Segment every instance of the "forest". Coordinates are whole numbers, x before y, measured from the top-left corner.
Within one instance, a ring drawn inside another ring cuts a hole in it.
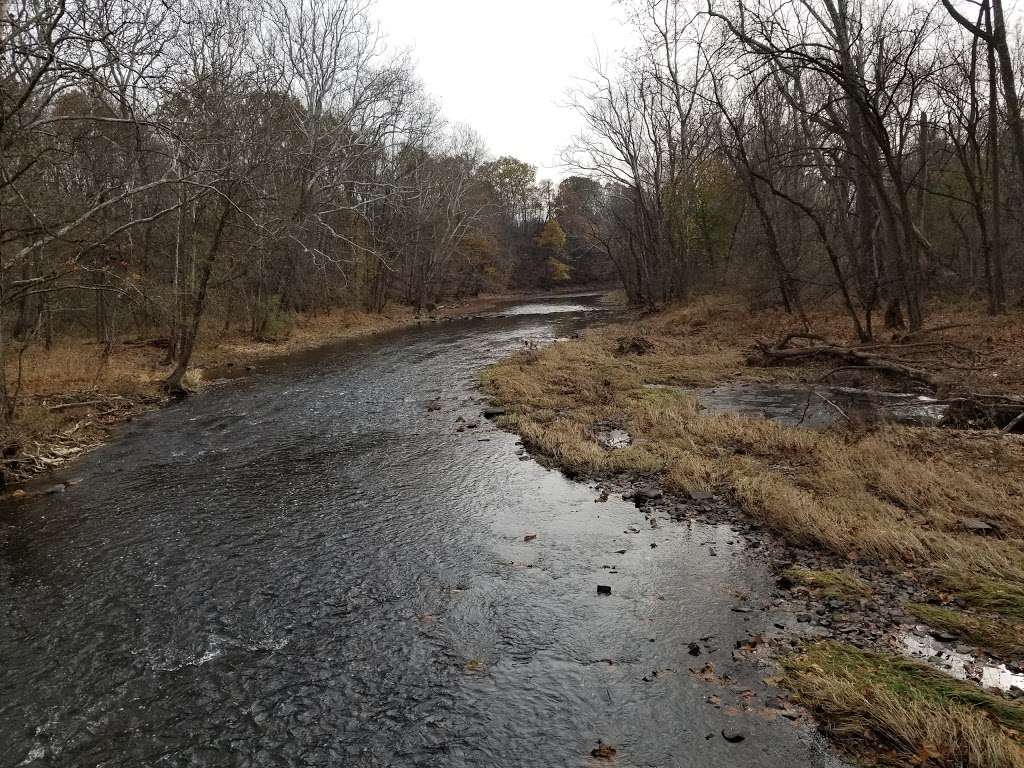
[[[5,75],[0,86],[0,352],[7,363],[0,381],[4,420],[17,418],[25,351],[79,338],[99,345],[103,357],[124,340],[159,336],[166,341],[167,389],[180,390],[199,334],[241,328],[253,339],[272,340],[287,333],[291,316],[347,307],[378,313],[391,301],[426,311],[442,300],[500,291],[510,284],[535,289],[607,278],[589,244],[568,241],[555,216],[577,216],[573,183],[558,188],[537,179],[534,167],[510,157],[491,158],[471,128],[447,124],[403,53],[390,50],[365,0],[199,0],[168,4],[158,0],[8,2],[0,24]]]
[[[425,310],[450,297],[620,281],[632,303],[653,308],[727,287],[760,306],[779,306],[805,321],[806,306],[835,302],[860,340],[874,339],[880,327],[922,328],[932,299],[980,300],[995,315],[1017,305],[1024,262],[1018,249],[1024,146],[1018,89],[1019,49],[1001,4],[809,2],[624,3],[632,48],[594,71],[569,95],[587,128],[565,153],[567,176],[556,187],[515,157],[492,158],[472,128],[448,124],[416,75],[408,52],[390,50],[366,0],[194,0],[168,5],[158,0],[8,2],[0,33],[5,71],[0,98],[0,352],[6,362],[0,382],[4,419],[15,419],[19,401],[18,359],[28,347],[87,337],[108,353],[119,340],[157,335],[167,340],[168,388],[179,389],[202,329],[242,327],[254,340],[287,334],[290,316],[346,307],[379,313],[390,301]]]

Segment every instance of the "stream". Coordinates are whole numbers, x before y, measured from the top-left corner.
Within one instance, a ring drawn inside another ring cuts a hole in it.
[[[664,521],[655,529],[621,496],[596,504],[598,491],[520,455],[517,438],[481,418],[480,369],[529,341],[544,342],[571,334],[604,316],[595,297],[569,297],[515,306],[491,316],[423,326],[349,343],[262,367],[255,375],[137,420],[113,443],[94,451],[54,479],[73,482],[65,491],[0,510],[0,766],[751,766],[838,766],[807,722],[773,715],[763,681],[772,670],[756,659],[736,659],[736,645],[771,628],[769,614],[748,608],[768,603],[770,575],[731,526]],[[590,756],[600,745],[615,746],[612,761]]]

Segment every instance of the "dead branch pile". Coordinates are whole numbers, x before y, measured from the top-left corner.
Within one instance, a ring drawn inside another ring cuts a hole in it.
[[[776,342],[756,341],[752,354],[748,356],[748,364],[764,366],[798,365],[810,362],[832,362],[842,366],[829,373],[855,368],[879,371],[896,376],[935,392],[939,386],[939,380],[919,362],[896,354],[896,350],[913,348],[920,349],[922,344],[865,344],[853,346],[842,346],[810,333],[793,331]],[[934,343],[924,343],[924,347],[934,347]]]
[[[38,395],[28,399],[36,409],[65,417],[64,425],[55,431],[35,433],[26,430],[3,433],[0,437],[0,486],[29,479],[43,472],[55,469],[104,442],[112,426],[122,422],[162,401],[159,397],[150,395],[133,397],[83,390],[54,395]]]
[[[824,380],[839,372],[853,369],[879,371],[933,392],[955,388],[947,373],[957,370],[973,370],[976,364],[974,350],[944,341],[917,341],[921,333],[890,343],[869,343],[849,346],[837,344],[817,335],[805,332],[791,332],[775,342],[757,340],[747,361],[751,365],[768,366],[797,365],[814,362],[838,364],[823,376]],[[944,426],[969,429],[999,429],[1005,432],[1024,432],[1024,398],[967,392],[946,399],[947,410],[942,422]]]
[[[617,339],[616,354],[620,356],[631,355],[641,355],[648,354],[654,351],[654,344],[647,338],[643,336],[635,335],[621,337]]]
[[[24,445],[16,446],[0,460],[3,483],[20,482],[46,471],[55,469],[98,445],[101,441],[87,422],[78,422],[68,428],[48,437],[45,441],[33,440]]]

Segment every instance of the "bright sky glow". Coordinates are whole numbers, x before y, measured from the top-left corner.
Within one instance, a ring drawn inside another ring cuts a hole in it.
[[[580,119],[564,106],[568,89],[574,85],[574,79],[588,74],[599,50],[603,59],[628,46],[628,33],[620,22],[622,13],[614,0],[377,0],[376,15],[393,48],[410,48],[424,86],[440,103],[448,120],[469,125],[483,137],[492,155],[511,155],[537,166],[539,177],[557,180],[566,174],[559,166],[561,150],[581,131]]]

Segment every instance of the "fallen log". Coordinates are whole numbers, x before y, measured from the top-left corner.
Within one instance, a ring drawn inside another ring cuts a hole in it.
[[[790,347],[784,346],[796,336],[789,334],[781,345],[770,345],[763,342],[755,343],[761,360],[750,361],[766,366],[794,364],[817,359],[838,361],[846,366],[880,371],[892,374],[923,385],[932,390],[938,389],[938,381],[928,372],[897,359],[883,356],[853,347],[843,347],[828,343],[816,344],[805,347]]]

